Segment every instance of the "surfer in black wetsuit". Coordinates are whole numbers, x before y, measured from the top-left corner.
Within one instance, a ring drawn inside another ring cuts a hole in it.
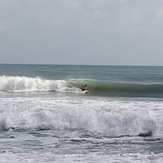
[[[87,90],[88,86],[87,88],[87,84],[85,85],[80,89],[83,91]]]

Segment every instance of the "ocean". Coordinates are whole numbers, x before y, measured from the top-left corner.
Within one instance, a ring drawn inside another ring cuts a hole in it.
[[[34,163],[38,162],[55,163],[73,163],[77,162],[82,163],[140,163],[163,163],[163,67],[145,66],[114,66],[80,65],[24,65],[0,64],[0,163]],[[80,88],[86,84],[88,85],[87,93]]]

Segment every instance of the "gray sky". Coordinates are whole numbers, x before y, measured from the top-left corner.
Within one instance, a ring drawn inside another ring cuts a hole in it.
[[[0,0],[0,63],[45,64],[89,64],[112,65],[159,65],[163,66],[163,0]]]

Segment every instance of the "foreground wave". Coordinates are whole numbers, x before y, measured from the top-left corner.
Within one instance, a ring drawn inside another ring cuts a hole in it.
[[[43,79],[39,77],[32,78],[23,76],[0,76],[0,83],[1,83],[0,87],[0,91],[11,92],[39,92],[43,91],[47,92],[51,91],[60,92],[79,93],[83,93],[80,89],[84,84],[88,84],[89,95],[106,96],[112,96],[141,97],[163,97],[163,84],[145,84],[125,83],[119,83],[105,82],[93,80],[51,80]]]
[[[162,107],[162,103],[144,102],[131,101],[127,103],[124,101],[111,101],[99,99],[85,98],[75,97],[67,98],[67,96],[61,97],[55,96],[57,97],[45,98],[32,97],[30,98],[0,98],[0,110],[1,114],[0,119],[0,131],[25,131],[23,130],[31,131],[29,130],[36,131],[44,130],[75,131],[81,133],[85,137],[89,136],[94,137],[99,137],[103,136],[110,137],[127,137],[140,136],[144,137],[149,136],[154,136],[162,139],[163,130],[162,132],[163,125],[163,121],[161,111]]]

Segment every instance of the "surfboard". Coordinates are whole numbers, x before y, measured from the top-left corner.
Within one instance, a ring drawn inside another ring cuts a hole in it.
[[[87,91],[89,90],[87,90],[82,91],[86,94],[90,93]]]

